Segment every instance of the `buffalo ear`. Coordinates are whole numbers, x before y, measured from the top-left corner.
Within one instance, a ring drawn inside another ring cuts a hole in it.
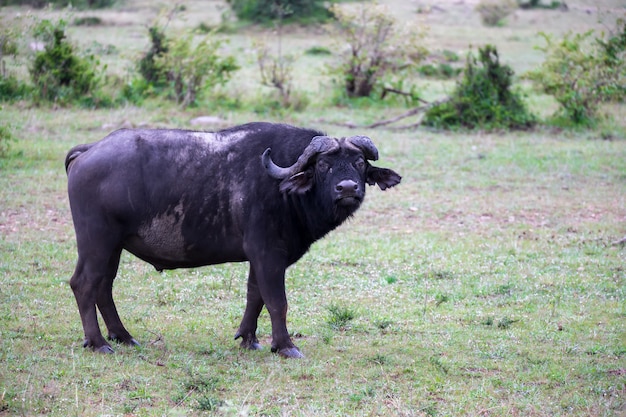
[[[303,194],[310,190],[313,184],[313,172],[310,168],[306,170],[298,173],[284,180],[280,183],[279,190],[284,193],[290,193]]]
[[[378,184],[381,190],[385,190],[394,186],[401,182],[401,176],[391,169],[374,167],[375,166],[370,166],[367,172],[366,182],[370,185]]]

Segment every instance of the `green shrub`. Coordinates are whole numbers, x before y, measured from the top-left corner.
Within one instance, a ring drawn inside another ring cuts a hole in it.
[[[327,47],[321,46],[313,46],[309,48],[305,51],[306,56],[307,55],[319,56],[322,55],[331,55],[332,53]]]
[[[621,19],[617,21],[618,30],[606,40],[596,37],[593,31],[574,34],[570,32],[560,40],[554,40],[551,35],[540,33],[547,44],[539,49],[546,54],[546,59],[539,68],[527,73],[526,77],[535,82],[543,92],[552,95],[561,106],[562,115],[576,125],[586,125],[593,124],[597,118],[600,104],[604,101],[623,97],[626,87],[626,23]]]
[[[137,105],[141,105],[146,97],[153,95],[153,87],[148,81],[141,77],[133,78],[123,85],[121,92],[121,99],[126,101]]]
[[[169,94],[174,98],[176,102],[184,106],[196,104],[199,95],[212,90],[217,86],[225,84],[230,78],[231,73],[239,69],[234,57],[229,55],[221,57],[219,50],[224,41],[216,38],[212,32],[206,35],[200,40],[195,43],[191,32],[185,35],[167,40],[166,52],[154,57],[155,67],[164,72],[167,78]]]
[[[12,130],[10,125],[0,125],[0,159],[6,156],[10,148],[11,142],[15,141]]]
[[[456,52],[448,50],[444,50],[441,52],[445,61],[450,63],[452,62],[456,62],[460,61],[460,57],[459,56]]]
[[[65,33],[66,24],[63,20],[53,23],[48,20],[43,20],[35,26],[35,38],[43,42],[45,50],[37,52],[29,70],[34,87],[34,93],[38,99],[65,104],[95,92],[99,82],[97,68],[98,62],[93,55],[86,57],[78,56],[73,45],[67,41]]]
[[[429,64],[425,64],[418,67],[418,72],[425,77],[429,77],[443,79],[447,79],[454,78],[458,76],[462,70],[461,68],[456,68],[451,65],[447,63],[440,63],[436,64],[430,63]]]
[[[566,3],[562,1],[554,0],[549,1],[533,0],[518,0],[518,4],[521,9],[533,9],[537,8],[550,9],[555,9],[560,7],[563,8],[567,8]]]
[[[148,30],[151,45],[149,50],[140,60],[138,64],[138,71],[146,82],[154,86],[161,87],[165,86],[167,83],[167,75],[165,69],[156,63],[156,59],[161,57],[168,52],[167,40],[164,31],[155,25],[152,25]]]
[[[387,78],[393,73],[397,78],[403,78],[403,72],[414,68],[425,57],[425,49],[422,45],[423,32],[414,26],[399,27],[396,21],[385,7],[375,4],[362,4],[352,9],[336,6],[331,7],[331,12],[335,15],[337,23],[335,34],[338,46],[343,49],[347,43],[348,49],[336,55],[339,61],[332,66],[331,72],[339,77],[348,97],[369,97],[377,87],[381,87],[386,82],[396,82]]]
[[[535,118],[527,109],[519,92],[512,89],[512,79],[514,72],[509,66],[500,64],[497,50],[492,44],[479,48],[478,59],[472,53],[468,55],[463,77],[459,82],[449,100],[433,107],[426,112],[424,125],[442,128],[450,128],[461,127],[465,128],[504,129],[522,129],[530,127],[535,123]]]
[[[451,64],[458,62],[460,59],[459,55],[455,52],[448,50],[443,50],[443,51],[432,53],[428,58],[429,62],[417,67],[417,72],[423,76],[442,79],[448,79],[457,77],[461,73],[462,69],[460,67],[454,66]]]
[[[279,27],[278,34],[278,43],[277,54],[272,53],[266,43],[258,40],[254,42],[254,47],[256,51],[258,68],[262,84],[274,89],[273,97],[263,101],[268,104],[271,109],[280,111],[285,110],[302,111],[308,106],[309,102],[308,97],[303,92],[294,92],[293,75],[293,64],[296,58],[290,54],[284,54],[281,47],[282,39],[282,32]]]
[[[98,26],[103,24],[103,22],[101,18],[96,16],[87,16],[83,17],[79,17],[74,19],[72,23],[76,26]]]
[[[603,83],[602,90],[603,95],[606,100],[618,101],[622,101],[626,100],[626,18],[621,18],[616,21],[616,26],[613,30],[609,31],[607,39],[597,38],[595,40],[599,48],[601,62],[604,69],[604,78],[610,80]]]
[[[5,56],[16,56],[18,51],[17,44],[18,34],[9,29],[0,29],[0,101],[7,101],[24,98],[29,95],[30,91],[27,85],[8,72],[6,69]]]
[[[309,23],[319,22],[328,20],[331,16],[326,6],[327,1],[319,0],[226,0],[237,17],[241,20],[245,20],[260,23],[276,20],[281,20],[285,18],[290,21]]]
[[[481,0],[479,4],[476,6],[476,10],[480,15],[482,23],[486,26],[497,26],[502,25],[503,20],[519,7],[514,0]]]
[[[10,75],[0,77],[0,101],[9,101],[25,99],[30,97],[31,92],[31,88],[25,83],[21,81],[14,76]]]

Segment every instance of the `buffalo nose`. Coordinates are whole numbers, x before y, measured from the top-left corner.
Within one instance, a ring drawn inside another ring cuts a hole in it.
[[[358,185],[355,181],[349,180],[341,180],[336,186],[336,191],[341,193],[342,192],[353,192],[358,190]]]

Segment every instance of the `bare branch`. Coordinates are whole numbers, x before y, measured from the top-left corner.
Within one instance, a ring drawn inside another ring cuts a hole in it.
[[[621,239],[613,242],[612,243],[613,246],[624,245],[626,244],[626,236]]]
[[[360,125],[349,122],[333,122],[322,119],[319,120],[320,122],[338,126],[347,127],[353,129],[359,128],[360,129],[372,129],[392,124],[409,117],[422,113],[426,113],[429,109],[433,107],[449,101],[450,97],[444,99],[431,102],[421,106],[413,108],[406,112],[397,116],[391,118],[378,121],[368,125]],[[413,124],[396,127],[391,128],[395,130],[403,130],[417,127],[422,124],[423,115],[418,122]]]

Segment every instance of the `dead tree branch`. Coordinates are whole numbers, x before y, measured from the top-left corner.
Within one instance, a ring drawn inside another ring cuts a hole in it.
[[[391,118],[378,121],[368,125],[361,125],[349,122],[334,122],[321,119],[318,121],[337,126],[347,127],[353,129],[359,128],[360,129],[372,129],[392,124],[409,117],[417,115],[421,113],[425,114],[429,109],[433,107],[449,101],[450,97],[445,99],[434,101],[418,107],[413,108],[406,112],[397,116]],[[416,128],[420,126],[423,119],[423,114],[418,122],[412,124],[396,127],[391,127],[391,129],[398,130]]]
[[[613,242],[611,244],[614,246],[622,245],[622,246],[626,244],[626,236],[623,238]]]

